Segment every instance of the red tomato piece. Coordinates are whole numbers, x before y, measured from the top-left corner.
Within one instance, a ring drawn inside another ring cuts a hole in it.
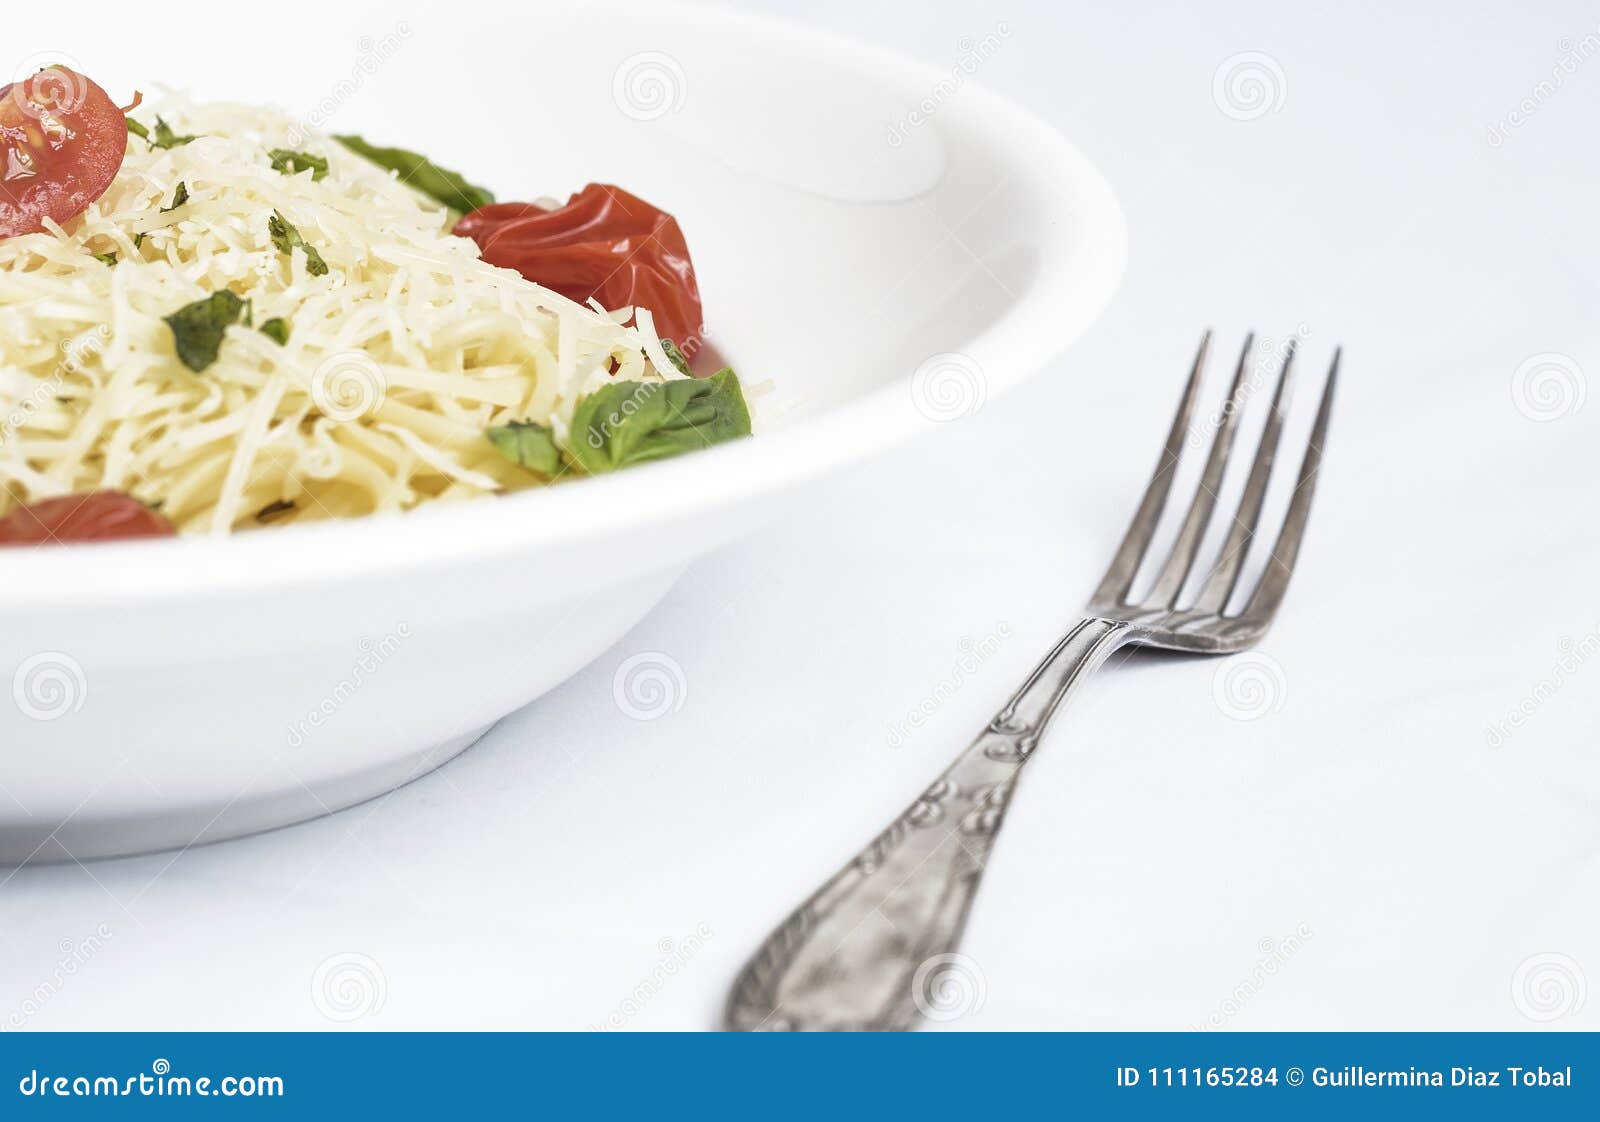
[[[84,76],[59,65],[43,69],[27,79],[0,88],[0,237],[40,231],[45,217],[62,224],[82,212],[110,186],[122,164],[128,140],[125,117],[101,87]]]
[[[175,535],[176,530],[167,519],[130,496],[116,491],[102,491],[49,499],[19,508],[0,519],[0,546],[109,540]]]
[[[629,306],[649,309],[660,337],[672,339],[691,359],[703,339],[703,312],[691,258],[679,224],[673,216],[614,186],[591,183],[562,206],[551,209],[530,203],[495,203],[464,215],[453,231],[477,242],[485,261],[520,272],[524,277],[579,302],[593,298],[610,311]]]

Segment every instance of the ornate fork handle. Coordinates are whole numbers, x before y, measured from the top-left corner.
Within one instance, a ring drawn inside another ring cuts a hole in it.
[[[955,950],[1018,776],[1046,726],[1069,692],[1113,651],[1136,636],[1131,624],[1089,617],[1078,623],[1049,653],[970,747],[897,819],[777,928],[745,966],[730,995],[725,1018],[730,1029],[897,1030],[913,1027],[922,1013],[939,1014],[945,956]]]

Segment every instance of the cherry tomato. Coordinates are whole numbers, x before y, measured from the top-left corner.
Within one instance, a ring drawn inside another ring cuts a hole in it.
[[[0,519],[0,546],[109,540],[175,535],[175,529],[167,519],[130,496],[116,491],[102,491],[48,499],[17,509]]]
[[[128,140],[125,117],[100,86],[80,74],[58,65],[44,69],[26,79],[0,88],[0,237],[41,231],[44,217],[63,223],[82,212],[109,187],[122,164]]]
[[[453,231],[476,241],[485,261],[520,272],[524,277],[581,303],[593,297],[605,308],[642,307],[651,311],[659,336],[672,339],[691,359],[701,343],[703,314],[692,262],[679,223],[669,214],[614,186],[591,183],[560,207],[549,209],[533,203],[495,203],[465,214]]]

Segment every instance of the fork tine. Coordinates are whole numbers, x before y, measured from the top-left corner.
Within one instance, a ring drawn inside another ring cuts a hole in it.
[[[1210,346],[1212,332],[1208,329],[1203,335],[1178,409],[1156,468],[1134,517],[1091,602],[1099,604],[1120,604],[1124,602],[1163,510],[1182,451]]]
[[[1224,409],[1224,415],[1213,440],[1211,450],[1193,500],[1168,558],[1144,603],[1149,608],[1170,608],[1174,606],[1194,562],[1215,506],[1240,414],[1239,396],[1254,341],[1253,333],[1247,337],[1226,399],[1233,407]]]
[[[1335,352],[1317,414],[1297,480],[1295,493],[1261,581],[1244,610],[1244,618],[1264,625],[1270,621],[1281,602],[1294,567],[1309,514],[1322,452],[1330,419],[1342,349],[1338,348]]]
[[[1218,560],[1193,607],[1193,611],[1219,614],[1223,611],[1235,587],[1255,531],[1258,525],[1285,414],[1296,342],[1291,336],[1279,375],[1269,416],[1260,438],[1256,455],[1239,508]]]

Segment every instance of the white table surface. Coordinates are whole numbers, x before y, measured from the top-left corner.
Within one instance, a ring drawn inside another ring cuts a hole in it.
[[[1600,399],[1574,408],[1600,374],[1599,209],[1600,18],[1581,2],[1415,13],[1336,5],[1133,6],[1071,3],[869,5],[835,0],[794,7],[801,17],[949,66],[1004,20],[1008,34],[975,78],[1032,106],[1081,144],[1120,191],[1130,226],[1130,270],[1113,308],[1077,347],[1018,392],[814,495],[792,519],[699,565],[619,647],[440,771],[378,801],[299,827],[181,854],[18,870],[0,880],[0,1028],[702,1028],[714,1025],[727,982],[770,925],[863,842],[959,749],[1079,608],[1133,508],[1200,329],[1214,324],[1227,352],[1253,327],[1275,340],[1303,329],[1304,373],[1319,376],[1336,341],[1346,345],[1345,379],[1302,566],[1264,651],[1268,712],[1243,721],[1215,696],[1228,662],[1118,657],[1073,704],[1036,757],[1016,797],[964,943],[985,996],[954,1028],[1600,1028],[1600,753]],[[684,707],[655,721],[633,721],[612,702],[612,676],[624,657],[666,651],[685,671]],[[1212,97],[1218,66],[1245,51],[1269,55],[1282,104],[1247,121]],[[955,673],[966,644],[987,651],[920,729],[890,731]],[[1540,354],[1553,381],[1520,409],[1512,388],[1520,367]],[[1520,707],[1530,714],[1504,736],[1488,730]],[[420,35],[439,12],[407,14]]]

